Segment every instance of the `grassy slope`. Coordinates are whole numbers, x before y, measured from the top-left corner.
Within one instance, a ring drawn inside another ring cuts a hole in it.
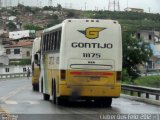
[[[111,19],[118,20],[122,26],[122,30],[129,31],[127,30],[135,31],[139,29],[152,30],[159,30],[160,32],[160,14],[156,14],[142,13],[126,12],[119,12],[103,11],[84,11],[83,13],[83,17],[86,18],[90,18],[107,19]]]
[[[151,87],[160,88],[160,76],[143,76],[145,77],[140,77],[136,79],[134,83],[137,85]]]

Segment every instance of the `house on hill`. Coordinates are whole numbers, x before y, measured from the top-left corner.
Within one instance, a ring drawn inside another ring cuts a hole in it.
[[[34,39],[35,37],[35,32],[36,34],[35,30],[22,30],[24,31],[19,31],[9,32],[9,38],[13,40],[15,40],[25,38],[30,38]]]
[[[32,41],[18,41],[20,42],[16,42],[10,45],[7,45],[3,48],[5,48],[5,54],[9,57],[10,61],[13,60],[29,59],[31,59],[32,45]]]
[[[5,55],[0,55],[0,66],[7,65],[9,65],[9,58]]]
[[[145,42],[149,43],[149,47],[152,49],[153,55],[151,59],[150,57],[150,59],[146,64],[143,69],[154,70],[160,69],[160,31],[144,30],[139,30],[138,32],[137,30],[136,37],[138,39],[143,39]]]
[[[143,13],[144,11],[144,9],[138,8],[132,8],[128,7],[123,10],[125,11],[132,12],[136,12]]]

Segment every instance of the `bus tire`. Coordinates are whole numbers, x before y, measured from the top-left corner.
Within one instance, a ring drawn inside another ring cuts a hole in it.
[[[41,80],[41,93],[43,93],[43,77]]]
[[[104,99],[99,99],[95,100],[95,104],[99,107],[111,107],[112,102],[112,98],[108,98]]]
[[[43,93],[43,99],[47,101],[49,101],[50,97],[51,96],[45,93]]]
[[[64,100],[60,97],[57,97],[56,100],[57,105],[62,105]]]
[[[39,85],[37,84],[33,84],[33,91],[39,91]]]
[[[52,103],[56,104],[57,100],[56,102],[56,88],[55,81],[53,81],[52,84]]]
[[[106,107],[111,107],[112,102],[112,98],[110,97],[111,98],[107,98],[106,101]]]
[[[57,97],[56,94],[56,85],[54,80],[52,87],[52,103],[59,105],[61,105],[63,103],[63,99],[61,97]]]

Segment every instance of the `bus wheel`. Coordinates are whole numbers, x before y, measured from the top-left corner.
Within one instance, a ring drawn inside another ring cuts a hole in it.
[[[60,98],[62,97],[57,97],[56,100],[57,104],[60,105],[64,104],[65,103],[65,99]]]
[[[52,103],[56,104],[56,89],[55,82],[53,82],[52,85]]]
[[[43,99],[49,101],[50,97],[50,95],[43,93]]]
[[[56,87],[55,82],[53,82],[52,89],[52,103],[59,105],[60,105],[64,102],[61,102],[64,100],[60,97],[57,97],[56,94]]]
[[[111,107],[112,102],[112,98],[107,98],[106,101],[106,107]]]
[[[43,79],[42,77],[41,84],[41,93],[43,93]]]
[[[39,85],[38,84],[34,84],[33,87],[33,91],[39,91]]]
[[[112,98],[108,98],[104,99],[101,99],[95,100],[95,104],[99,107],[111,107],[112,102]]]

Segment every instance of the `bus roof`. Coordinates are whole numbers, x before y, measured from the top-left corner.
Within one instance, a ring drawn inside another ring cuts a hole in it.
[[[44,28],[43,34],[45,32],[49,32],[53,30],[58,29],[62,27],[62,23],[60,24],[58,24],[49,28],[45,29]]]
[[[67,19],[65,20],[61,23],[46,29],[44,29],[43,33],[49,32],[56,29],[60,29],[62,26],[62,24],[69,22],[76,21],[80,21],[93,22],[105,22],[106,21],[114,23],[118,23],[119,22],[115,20],[111,20],[107,19],[109,20],[99,19]]]

